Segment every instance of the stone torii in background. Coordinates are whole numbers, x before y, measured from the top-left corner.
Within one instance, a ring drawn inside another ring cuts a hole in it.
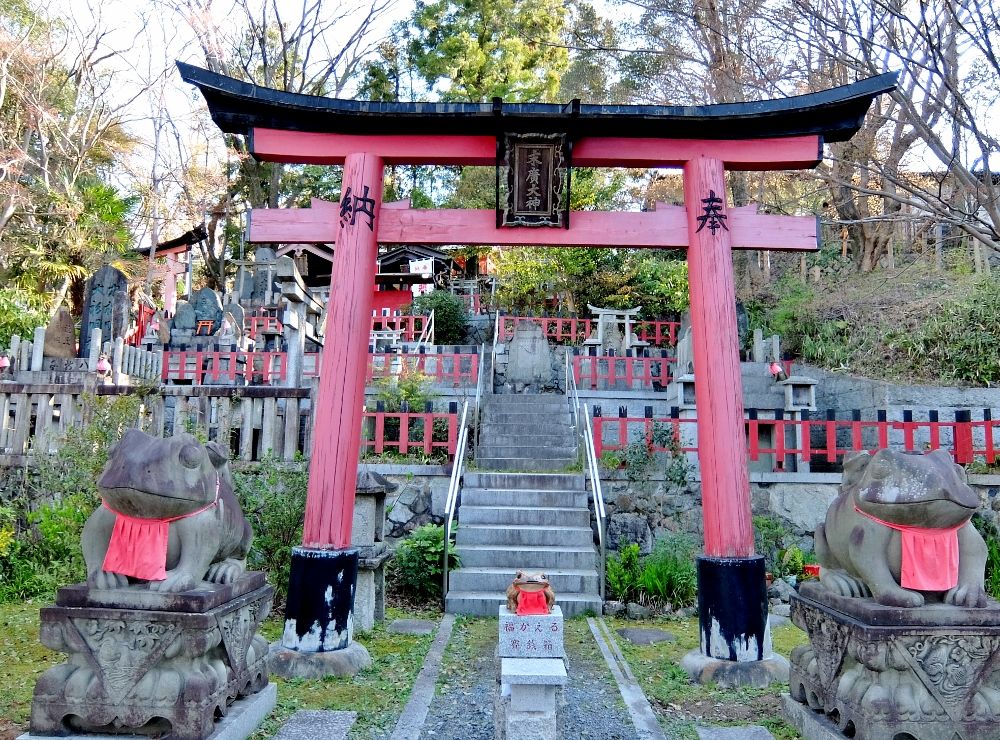
[[[351,645],[350,614],[358,552],[350,547],[375,266],[379,244],[685,248],[688,252],[694,362],[698,371],[699,447],[704,525],[704,555],[698,558],[701,651],[687,663],[694,676],[740,683],[766,681],[771,655],[763,558],[754,554],[731,249],[817,250],[817,218],[758,215],[755,207],[731,208],[726,204],[726,170],[773,170],[811,168],[821,162],[823,143],[847,140],[857,131],[874,97],[895,88],[895,75],[889,74],[822,92],[777,100],[692,107],[511,104],[382,103],[334,99],[275,91],[178,63],[183,78],[201,89],[217,125],[225,132],[246,135],[252,156],[272,162],[344,165],[341,203],[314,201],[310,209],[253,210],[249,230],[252,242],[335,243],[327,337],[338,337],[324,348],[315,418],[303,546],[293,552],[284,646],[306,653],[343,650]],[[571,167],[683,168],[685,205],[641,213],[569,212],[562,188]],[[414,210],[397,203],[381,204],[385,165],[497,166],[497,210]],[[508,201],[500,204],[500,165],[508,167]]]

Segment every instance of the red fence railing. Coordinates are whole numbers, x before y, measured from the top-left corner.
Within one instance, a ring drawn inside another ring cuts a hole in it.
[[[197,351],[178,351],[172,350],[163,352],[161,377],[163,381],[189,381],[197,385],[208,383],[236,383],[238,378],[242,383],[268,385],[286,382],[288,362],[285,352]]]
[[[164,382],[190,383],[195,385],[229,383],[233,384],[264,385],[284,384],[288,377],[288,356],[286,352],[200,351],[185,351],[169,350],[164,352],[161,377]],[[475,386],[478,382],[480,369],[479,355],[475,353],[421,353],[370,353],[366,382],[407,371],[418,371],[428,376],[437,384],[458,387],[465,385]],[[320,375],[321,353],[304,353],[302,360],[302,378],[314,378]]]
[[[982,419],[974,420],[970,410],[956,410],[952,421],[941,421],[939,411],[929,410],[926,419],[915,419],[912,411],[903,411],[902,419],[888,420],[886,411],[877,411],[875,419],[862,419],[859,411],[853,411],[850,419],[837,419],[834,410],[827,411],[824,418],[814,418],[807,412],[800,412],[802,418],[786,418],[783,410],[746,409],[746,425],[749,459],[756,462],[770,455],[775,470],[796,469],[803,464],[837,469],[848,452],[891,448],[909,452],[921,452],[937,449],[947,450],[959,465],[980,461],[993,466],[1000,456],[1000,420],[994,420],[990,409],[982,409]],[[631,417],[623,406],[616,417],[604,417],[599,406],[593,412],[595,451],[599,457],[603,452],[624,450],[628,444],[643,441],[650,452],[696,452],[696,418],[680,418],[675,408],[669,417],[653,417],[651,407],[646,407],[644,417]]]
[[[527,321],[540,325],[546,337],[556,343],[573,345],[583,343],[592,333],[596,324],[594,319],[554,317],[500,316],[497,320],[501,323],[498,328],[498,340],[505,342],[512,338],[514,329],[518,322]],[[679,323],[670,321],[637,321],[632,326],[632,330],[639,340],[655,347],[675,346]]]
[[[411,411],[403,404],[402,410],[395,412],[385,412],[383,402],[377,402],[375,411],[365,411],[362,436],[362,453],[380,455],[393,452],[401,455],[420,454],[430,458],[453,459],[457,448],[458,428],[457,403],[450,403],[448,412],[434,412],[432,403],[428,402],[423,411]]]
[[[432,378],[436,383],[456,387],[465,385],[474,386],[478,383],[480,367],[478,353],[370,353],[366,381],[368,385],[375,379],[384,378],[394,374],[409,372],[419,372]]]
[[[676,359],[661,351],[659,356],[598,356],[574,354],[572,360],[574,377],[578,388],[593,390],[635,390],[664,389],[671,380],[671,365]]]

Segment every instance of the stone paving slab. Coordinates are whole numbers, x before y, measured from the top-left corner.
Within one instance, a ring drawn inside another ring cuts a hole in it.
[[[617,634],[626,639],[630,642],[637,645],[650,645],[662,642],[674,641],[676,638],[671,632],[653,628],[621,628],[616,630]]]
[[[433,633],[437,625],[436,621],[413,619],[396,619],[388,625],[387,631],[391,633],[413,635],[429,635]]]
[[[774,736],[764,727],[755,726],[727,727],[710,727],[696,726],[696,730],[699,740],[774,740]]]
[[[293,714],[273,737],[272,740],[346,740],[349,731],[357,719],[357,713],[348,711],[316,710],[301,710]]]

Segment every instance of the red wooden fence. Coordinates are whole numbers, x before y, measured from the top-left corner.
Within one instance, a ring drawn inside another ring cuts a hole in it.
[[[499,316],[498,340],[505,342],[512,338],[514,329],[518,322],[527,321],[540,325],[547,338],[559,344],[582,344],[591,334],[594,328],[594,319],[550,317]],[[632,330],[640,340],[654,347],[667,347],[675,345],[679,323],[670,321],[637,321],[633,326]]]
[[[245,383],[267,385],[286,382],[287,374],[287,354],[283,352],[235,352],[175,351],[163,352],[162,381],[191,381],[197,385],[204,384],[206,380],[213,383],[236,383],[238,378]]]
[[[383,411],[382,403],[378,402],[375,411],[365,411],[362,444],[363,453],[380,455],[393,450],[402,455],[420,453],[429,457],[437,454],[450,460],[454,457],[457,446],[458,419],[457,404],[450,403],[448,412],[433,412],[430,402],[422,412],[403,410],[396,412]]]
[[[634,356],[617,357],[607,356],[573,355],[573,372],[578,388],[594,390],[648,390],[656,387],[665,388],[671,380],[671,365],[676,359],[663,354],[658,357]]]
[[[775,470],[786,470],[802,463],[837,467],[848,452],[864,450],[873,451],[888,447],[910,452],[922,452],[935,449],[946,449],[960,465],[980,461],[993,466],[1000,456],[1000,420],[993,420],[991,409],[983,409],[981,420],[973,420],[969,410],[956,410],[954,421],[941,421],[939,412],[931,410],[926,420],[915,419],[912,411],[904,411],[902,420],[889,420],[885,411],[878,411],[875,419],[862,420],[860,412],[854,411],[850,419],[837,419],[833,411],[828,411],[825,418],[785,418],[782,410],[747,409],[746,420],[749,459],[755,462],[768,455],[773,456]],[[595,450],[599,457],[604,451],[621,451],[631,442],[643,439],[651,452],[681,451],[697,452],[697,445],[684,444],[683,440],[694,438],[695,426],[687,426],[688,433],[682,434],[683,425],[696,425],[696,418],[653,417],[648,406],[644,417],[623,416],[605,417],[600,415],[600,408],[595,408],[593,417]],[[771,418],[761,418],[762,412]]]
[[[409,353],[405,354],[387,353],[370,353],[366,381],[369,385],[374,379],[383,378],[399,372],[419,372],[432,378],[439,384],[450,384],[455,387],[463,386],[474,386],[478,383],[479,373],[479,355],[475,353],[466,354],[458,353]]]

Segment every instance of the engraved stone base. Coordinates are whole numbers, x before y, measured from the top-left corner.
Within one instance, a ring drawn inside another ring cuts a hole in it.
[[[558,605],[552,606],[550,614],[518,616],[509,612],[505,604],[500,604],[499,609],[499,657],[504,658],[565,658],[564,644],[563,613]]]
[[[986,609],[957,608],[938,604],[912,609],[885,607],[869,599],[850,599],[834,595],[818,584],[806,583],[792,599],[792,622],[809,633],[810,643],[792,651],[789,685],[792,698],[827,716],[846,736],[862,738],[909,738],[913,740],[1000,740],[1000,606],[992,600]]]
[[[230,586],[213,586],[180,594],[157,594],[141,588],[90,593],[89,598],[85,588],[75,587],[60,592],[56,606],[41,609],[41,642],[51,649],[69,653],[69,660],[46,671],[36,683],[30,725],[31,735],[63,735],[74,732],[167,734],[178,740],[202,740],[214,733],[216,716],[224,716],[235,699],[258,692],[268,684],[267,659],[268,643],[256,632],[272,606],[273,589],[263,583],[262,573],[250,573]],[[115,602],[127,601],[142,590],[145,608],[125,607]]]

